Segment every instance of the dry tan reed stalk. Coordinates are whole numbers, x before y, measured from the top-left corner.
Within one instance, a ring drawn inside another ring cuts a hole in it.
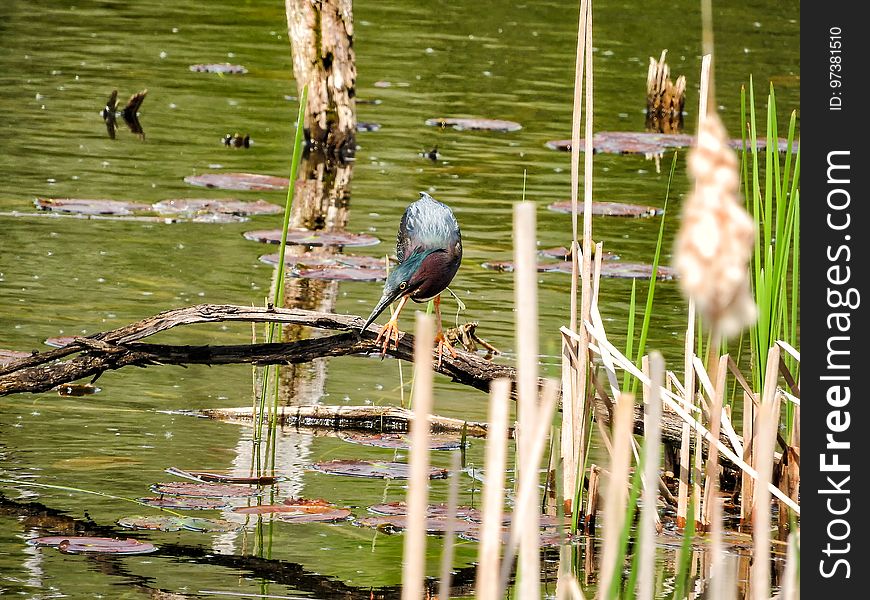
[[[749,464],[719,440],[713,438],[707,428],[691,415],[680,402],[671,398],[673,394],[669,391],[662,388],[661,392],[663,401],[666,407],[675,413],[695,430],[700,432],[704,439],[737,466],[745,471],[751,477],[757,480],[759,474]],[[649,379],[628,359],[605,338],[607,337],[590,323],[585,321],[584,325],[591,335],[601,346],[605,347],[620,367],[629,372],[636,377],[643,383],[648,385]],[[800,506],[775,486],[768,483],[768,491],[787,504],[789,508],[800,514]],[[564,328],[559,329],[568,336],[573,335]]]
[[[534,527],[534,557],[539,565],[540,560],[539,495],[539,476],[538,469],[545,450],[555,408],[558,403],[559,384],[556,380],[546,379],[543,384],[542,397],[534,429],[523,434],[529,437],[527,452],[523,455],[520,470],[520,479],[508,543],[504,553],[500,576],[498,598],[502,597],[502,591],[506,589],[514,557],[520,544],[532,540],[531,531]],[[525,599],[539,597],[540,592],[539,571],[534,572],[528,579],[522,570],[524,566],[520,556],[520,585],[518,596]],[[527,582],[530,579],[538,582],[535,589]]]
[[[521,489],[524,481],[532,477],[537,479],[539,462],[532,464],[528,462],[537,422],[538,404],[537,400],[538,352],[537,264],[536,251],[536,219],[534,203],[519,203],[514,206],[514,257],[516,266],[514,284],[516,327],[517,362],[518,426],[521,433],[518,443],[518,484]],[[520,584],[520,596],[532,600],[540,595],[539,515],[533,510],[528,517],[530,526],[522,529],[519,564]]]
[[[589,468],[587,499],[587,506],[584,521],[584,529],[585,533],[590,534],[594,532],[596,523],[599,496],[600,470],[599,465],[592,464]]]
[[[662,411],[660,391],[664,383],[665,373],[665,365],[661,354],[655,351],[643,357],[644,370],[649,374],[651,385],[644,387],[645,408],[644,417],[644,444],[643,487],[642,505],[639,529],[639,546],[640,550],[637,600],[652,600],[654,593],[655,571],[655,544],[659,474],[660,436],[660,423]],[[635,590],[627,590],[630,595]]]
[[[444,542],[442,551],[438,598],[442,600],[449,600],[450,596],[451,580],[454,551],[454,539],[455,525],[458,503],[458,490],[461,465],[461,455],[455,451],[451,456],[448,491],[447,514],[447,525],[444,532]]]
[[[754,394],[744,391],[743,398],[743,413],[742,432],[745,448],[743,456],[747,463],[755,469],[756,464],[754,459],[755,453],[754,434],[756,409],[755,409]],[[754,493],[754,481],[744,469],[741,474],[740,508],[741,524],[750,525]]]
[[[711,447],[708,451],[704,488],[704,513],[702,521],[706,531],[713,523],[714,513],[718,506],[719,456]],[[728,355],[724,355],[720,358],[717,370],[717,379],[711,404],[709,431],[714,438],[719,436],[721,416],[722,418],[724,396],[726,392],[726,382]]]
[[[577,310],[578,274],[582,271],[581,304],[581,314],[583,318],[588,318],[591,233],[592,222],[591,209],[591,191],[592,179],[591,166],[584,174],[584,188],[590,196],[590,202],[584,202],[584,229],[582,270],[577,258],[579,254],[578,233],[578,215],[580,144],[580,125],[583,109],[581,100],[585,73],[587,114],[586,119],[586,162],[591,161],[591,111],[592,107],[591,88],[591,0],[581,0],[579,14],[572,119],[571,177],[572,225],[572,247],[573,255],[570,306],[570,330],[578,332]],[[571,419],[563,422],[563,432],[566,422],[571,428],[561,437],[564,466],[566,496],[573,500],[573,492],[576,487],[576,476],[581,464],[582,445],[578,433],[583,430],[584,424],[581,419],[584,413],[583,402],[585,398],[588,338],[581,329],[581,343],[575,352],[580,361],[570,369],[563,368],[563,403],[570,402],[571,406],[567,413]]]
[[[716,496],[711,504],[711,536],[709,596],[709,600],[735,600],[737,583],[731,571],[733,563],[727,560],[723,539],[723,500]]]
[[[703,388],[706,392],[710,400],[708,407],[714,403],[714,397],[716,393],[716,389],[712,383],[700,360],[696,356],[694,363],[696,374]],[[733,427],[730,418],[721,411],[719,412],[720,423],[731,443],[735,453],[742,454],[743,446],[740,439]],[[720,367],[723,368],[727,371],[727,365],[732,362],[729,355],[722,355],[726,359],[718,366],[714,365],[713,374],[718,374]],[[722,363],[726,366],[721,367]]]
[[[486,478],[483,487],[483,515],[481,540],[478,549],[478,566],[476,574],[476,597],[480,600],[498,600],[499,575],[500,567],[499,555],[502,541],[501,537],[507,445],[507,436],[511,382],[505,378],[493,381],[491,388],[489,412],[489,425],[486,444],[485,467]]]
[[[426,532],[425,528],[429,480],[429,432],[428,417],[432,410],[434,325],[433,316],[418,312],[416,316],[413,407],[414,419],[411,425],[410,436],[411,449],[409,459],[411,472],[407,490],[407,528],[405,532],[403,554],[402,600],[420,600],[424,595]]]
[[[770,540],[771,518],[771,496],[769,485],[773,470],[773,454],[779,422],[779,402],[776,392],[776,376],[778,367],[779,347],[775,345],[769,349],[761,403],[759,410],[757,433],[755,442],[759,485],[756,487],[752,518],[753,542],[753,561],[750,573],[751,595],[752,600],[768,600],[770,596]]]
[[[634,426],[634,398],[632,394],[622,393],[619,398],[615,408],[613,439],[614,448],[609,475],[606,480],[605,499],[605,512],[606,518],[601,563],[601,574],[597,597],[606,598],[613,578],[618,577],[622,570],[617,566],[622,563],[624,557],[619,556],[619,541],[625,520],[628,496],[629,472],[631,463],[630,442]]]
[[[784,572],[782,578],[781,591],[779,596],[780,600],[799,600],[800,594],[800,583],[798,569],[800,536],[799,532],[792,532],[788,538],[788,545]]]

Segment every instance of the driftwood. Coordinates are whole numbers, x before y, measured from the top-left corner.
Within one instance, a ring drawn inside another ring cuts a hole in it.
[[[143,367],[159,364],[218,364],[251,363],[259,365],[274,364],[297,364],[324,357],[378,352],[374,342],[379,327],[372,324],[367,331],[359,331],[365,320],[358,316],[327,313],[304,310],[203,304],[164,312],[120,328],[77,339],[66,347],[30,356],[0,367],[0,395],[24,392],[45,392],[61,384],[88,377],[96,378],[106,371],[132,365]],[[342,331],[335,335],[283,343],[218,346],[180,346],[142,343],[138,340],[181,325],[232,321],[247,322],[270,322]],[[458,350],[456,358],[445,357],[437,371],[459,382],[487,392],[491,380],[501,377],[511,378],[515,371],[509,366],[495,364],[476,355]],[[402,360],[413,361],[413,335],[400,333],[398,347],[389,349],[387,354]],[[63,362],[55,362],[74,354],[79,355]]]
[[[374,343],[380,326],[372,324],[366,331],[359,331],[365,320],[361,317],[296,309],[203,304],[167,311],[120,328],[79,338],[65,347],[33,355],[0,366],[0,395],[28,392],[45,392],[63,384],[86,378],[96,379],[106,371],[131,366],[250,363],[259,365],[304,363],[323,357],[376,353],[380,350]],[[235,322],[272,322],[341,332],[332,335],[283,343],[218,346],[163,345],[140,342],[147,337],[184,324]],[[515,379],[515,369],[509,365],[497,364],[458,348],[456,357],[445,356],[436,371],[460,383],[488,392],[491,381],[498,378]],[[663,441],[678,441],[681,436],[682,420],[676,415],[665,412],[662,422]],[[397,359],[412,361],[414,340],[411,334],[401,333],[397,349],[392,348],[386,353]],[[643,407],[639,404],[635,409],[635,434],[643,435]],[[596,412],[603,416],[607,408],[599,406]],[[731,445],[723,433],[722,442]],[[378,407],[367,407],[370,412]]]

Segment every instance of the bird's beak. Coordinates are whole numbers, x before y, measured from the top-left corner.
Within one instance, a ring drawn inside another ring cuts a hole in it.
[[[397,290],[385,290],[381,298],[368,318],[365,324],[360,331],[365,331],[378,316],[386,309],[388,305],[395,301],[401,295]]]

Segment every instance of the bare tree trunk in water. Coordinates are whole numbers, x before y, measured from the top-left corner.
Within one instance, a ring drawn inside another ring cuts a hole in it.
[[[292,48],[294,77],[300,96],[304,86],[308,84],[308,99],[305,114],[306,155],[300,166],[293,203],[290,227],[342,232],[347,227],[352,163],[346,160],[354,155],[356,128],[355,93],[356,71],[353,43],[352,0],[285,0],[289,36]],[[310,363],[282,366],[279,376],[282,404],[289,405],[317,403],[324,393],[327,359],[323,358]],[[339,282],[285,277],[285,307],[334,312]],[[287,246],[286,265],[292,266],[295,258],[304,255],[328,256],[336,253],[335,247]],[[297,326],[283,326],[282,339],[289,342],[324,333]]]
[[[309,88],[304,127],[309,148],[324,153],[327,157],[343,161],[354,154],[356,128],[355,95],[356,71],[353,44],[353,25],[352,0],[285,0],[289,36],[292,45],[294,78],[300,91],[306,83]]]

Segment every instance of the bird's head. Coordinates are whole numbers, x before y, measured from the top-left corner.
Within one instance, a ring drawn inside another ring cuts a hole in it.
[[[386,280],[381,298],[373,310],[362,329],[364,330],[392,303],[404,296],[410,296],[422,285],[424,278],[421,268],[423,261],[434,250],[428,250],[423,252],[415,252],[402,263],[391,270]]]

